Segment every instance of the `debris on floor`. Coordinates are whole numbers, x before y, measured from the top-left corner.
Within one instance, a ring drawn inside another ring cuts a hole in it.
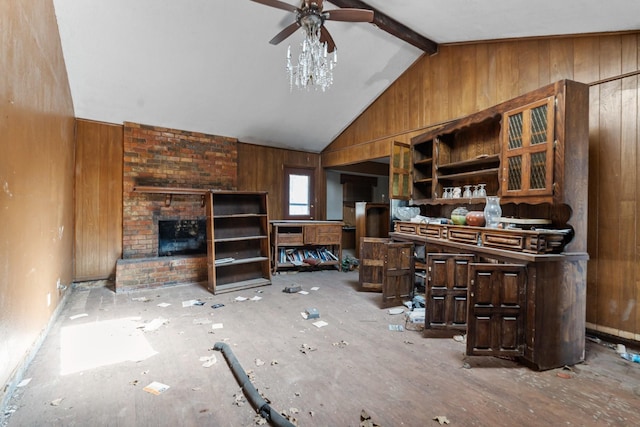
[[[163,325],[169,323],[169,319],[161,318],[162,317],[154,319],[153,320],[143,325],[138,327],[138,328],[143,330],[144,332],[148,332],[157,330],[158,329]]]
[[[242,296],[239,296],[235,298],[235,301],[241,302],[247,300],[247,298]]]
[[[223,323],[215,323],[211,325],[213,330],[219,329],[223,329]]]
[[[136,297],[132,298],[132,301],[146,302],[150,302],[151,300],[150,298],[146,297]]]
[[[50,405],[53,406],[59,406],[61,403],[63,399],[64,398],[57,398],[50,402]]]
[[[283,291],[285,293],[297,293],[301,291],[302,289],[302,287],[298,285],[292,285],[284,288]]]
[[[157,306],[162,307],[160,308],[165,308],[171,305],[172,304],[164,302],[162,303],[157,304]]]
[[[342,340],[338,342],[334,342],[332,345],[340,348],[344,348],[344,347],[348,346],[348,342]]]
[[[233,395],[234,399],[234,400],[233,404],[240,407],[245,405],[244,404],[246,403],[246,399],[243,393],[241,391]]]
[[[145,387],[142,389],[147,392],[155,395],[159,395],[163,393],[171,387],[167,385],[156,381],[153,381]]]
[[[432,419],[436,421],[441,425],[446,424],[450,424],[450,422],[446,416],[437,416]]]
[[[373,421],[370,415],[364,410],[362,410],[360,416],[360,422],[359,426],[362,427],[381,427],[380,425],[374,422]]]
[[[199,362],[204,362],[202,365],[203,367],[208,368],[212,366],[217,363],[217,359],[215,355],[209,355],[211,356],[206,356],[200,357]]]
[[[454,335],[453,338],[454,341],[462,343],[466,343],[466,335]]]
[[[389,324],[388,327],[390,331],[404,332],[404,327],[401,325]]]
[[[302,344],[300,347],[300,352],[304,354],[308,354],[309,352],[317,350],[316,348],[313,348],[306,344]]]
[[[193,299],[191,300],[187,300],[182,302],[182,306],[183,308],[195,306],[201,306],[205,304],[206,303],[198,299]]]
[[[224,304],[220,303],[215,303],[217,304],[213,304],[211,307],[215,309],[219,308],[224,307]]]
[[[258,358],[259,359],[255,359],[255,362],[256,366],[262,366],[266,363],[264,361]]]
[[[321,320],[311,323],[318,328],[320,328],[328,325],[329,324],[325,321]]]
[[[388,314],[392,315],[396,315],[404,313],[404,309],[402,308],[392,308],[388,309]]]
[[[75,320],[79,318],[86,317],[89,315],[87,313],[83,313],[81,314],[74,315],[69,317],[70,320]]]
[[[319,312],[316,308],[308,308],[304,311],[306,312],[301,312],[302,317],[305,319],[313,319],[318,318],[320,317]]]

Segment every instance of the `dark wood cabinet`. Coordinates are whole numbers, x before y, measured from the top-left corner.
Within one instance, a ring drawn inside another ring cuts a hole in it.
[[[387,238],[363,237],[360,242],[359,291],[382,292],[382,307],[401,306],[403,302],[412,296],[414,283],[413,243],[405,242],[395,242]]]
[[[427,256],[427,284],[425,288],[426,318],[425,329],[456,329],[465,330],[467,326],[467,294],[470,281],[470,275],[469,265],[475,260],[476,256],[472,254],[461,254],[431,253]]]
[[[360,242],[363,237],[374,237],[387,238],[390,231],[390,205],[387,203],[357,202],[355,205],[356,234],[356,258],[360,258],[359,247]]]
[[[525,340],[525,316],[526,266],[518,264],[493,264],[471,263],[470,268],[468,326],[467,333],[467,354],[485,356],[524,356]]]
[[[444,188],[485,183],[487,195],[500,197],[503,216],[514,217],[513,223],[522,224],[539,219],[545,223],[544,229],[495,229],[435,223],[420,224],[398,221],[390,237],[395,241],[409,241],[428,248],[426,294],[426,329],[458,329],[467,331],[467,355],[519,357],[523,363],[540,370],[575,364],[584,360],[586,299],[588,167],[588,86],[577,82],[562,80],[474,114],[446,123],[412,139],[413,204],[422,205],[422,215],[435,218],[449,217],[454,206],[464,206],[471,210],[483,210],[485,198],[442,198]]]

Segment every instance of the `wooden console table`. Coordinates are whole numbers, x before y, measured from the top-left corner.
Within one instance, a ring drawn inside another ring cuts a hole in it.
[[[342,257],[342,228],[344,223],[340,221],[306,221],[283,220],[279,221],[271,221],[272,267],[274,273],[283,268],[297,268],[313,266],[335,266],[339,271]]]

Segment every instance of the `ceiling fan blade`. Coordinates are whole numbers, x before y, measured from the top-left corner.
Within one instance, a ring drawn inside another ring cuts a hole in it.
[[[374,16],[374,12],[370,10],[362,9],[349,8],[340,9],[330,10],[323,12],[323,14],[327,20],[339,21],[354,22],[373,22]]]
[[[278,44],[291,35],[300,27],[296,21],[285,28],[272,39],[268,42],[271,44],[276,45]]]
[[[252,0],[252,1],[276,8],[289,11],[292,12],[296,12],[300,9],[290,4],[277,0]]]
[[[335,42],[334,41],[327,29],[323,26],[321,28],[321,32],[320,41],[324,43],[325,41],[327,44],[327,49],[329,53],[333,52],[336,48]]]

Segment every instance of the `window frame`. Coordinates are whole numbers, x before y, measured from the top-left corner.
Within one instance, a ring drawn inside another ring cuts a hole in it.
[[[294,167],[284,166],[284,185],[283,208],[283,219],[288,220],[314,220],[316,216],[315,213],[316,209],[315,190],[315,176],[316,168]],[[292,215],[289,213],[290,201],[289,197],[290,191],[290,175],[303,175],[309,177],[309,200],[308,198],[309,206],[309,215]]]

